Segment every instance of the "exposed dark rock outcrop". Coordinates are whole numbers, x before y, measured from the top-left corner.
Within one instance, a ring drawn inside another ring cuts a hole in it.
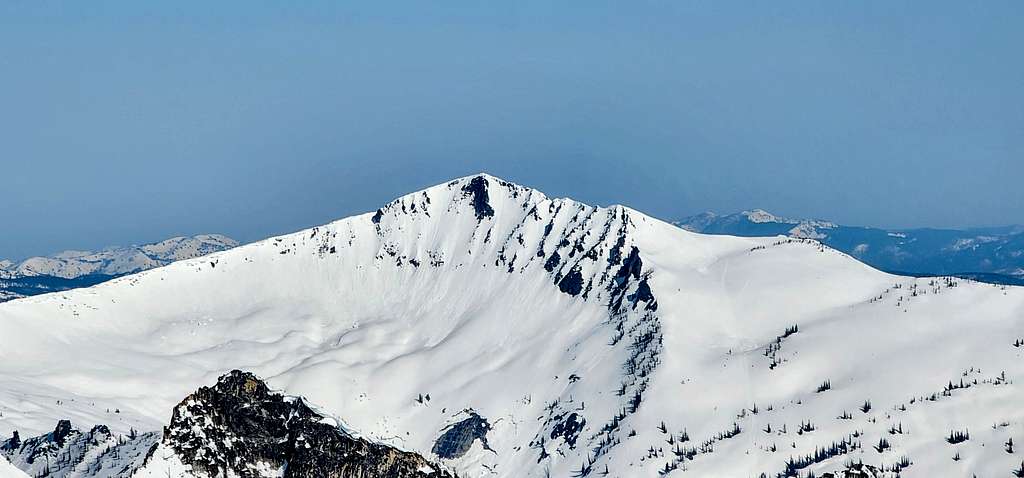
[[[0,442],[0,453],[8,454],[6,453],[19,449],[21,444],[19,432],[15,430],[11,438]]]
[[[351,436],[312,409],[300,398],[284,396],[270,391],[265,383],[251,373],[233,371],[221,377],[213,387],[203,387],[183,400],[174,410],[170,424],[164,431],[164,445],[173,449],[184,463],[191,465],[193,472],[200,476],[237,476],[243,478],[259,478],[265,476],[266,470],[282,470],[284,478],[392,478],[449,477],[453,475],[416,454]]]
[[[827,472],[822,474],[822,478],[878,478],[883,476],[883,472],[879,468],[861,463],[849,463],[844,470],[833,472]]]
[[[563,419],[556,420],[556,424],[552,430],[550,436],[551,440],[562,438],[570,448],[574,448],[579,434],[583,429],[586,423],[586,419],[574,412]]]
[[[432,452],[441,458],[450,459],[459,458],[469,451],[475,441],[479,440],[484,449],[492,451],[487,442],[487,434],[492,427],[487,420],[476,413],[471,411],[468,418],[451,425],[443,433],[435,442]]]
[[[558,252],[554,251],[547,259],[544,266],[545,270],[549,272],[553,272],[555,268],[560,264],[561,258]]]
[[[476,215],[479,220],[494,216],[494,210],[489,202],[488,185],[487,179],[483,176],[476,176],[470,180],[468,184],[463,187],[463,193],[467,196],[471,196],[474,209]]]
[[[13,437],[0,443],[0,454],[18,468],[33,477],[61,478],[68,477],[110,478],[129,476],[141,466],[147,453],[159,440],[159,433],[138,434],[134,432],[124,435],[115,434],[105,425],[96,425],[87,432],[79,431],[67,420],[60,420],[53,432],[22,440],[16,431]]]
[[[579,295],[583,290],[583,277],[579,269],[574,268],[567,273],[558,283],[559,289],[564,293],[574,296]]]

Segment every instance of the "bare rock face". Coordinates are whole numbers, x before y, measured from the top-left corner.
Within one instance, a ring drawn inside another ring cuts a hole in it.
[[[431,452],[444,459],[452,459],[462,457],[471,447],[475,441],[479,440],[485,450],[494,451],[488,446],[487,434],[490,430],[491,426],[486,419],[474,412],[468,411],[469,417],[448,427],[436,441]]]
[[[237,476],[241,478],[263,478],[272,469],[275,476],[290,478],[442,478],[454,476],[419,455],[352,436],[312,409],[301,398],[284,396],[270,391],[265,383],[251,373],[233,371],[221,377],[213,387],[203,387],[183,400],[174,410],[170,424],[164,431],[163,444],[173,449],[184,464],[191,465],[192,473],[198,476]]]
[[[76,429],[69,420],[60,420],[52,432],[22,440],[17,432],[10,438],[0,442],[0,455],[30,476],[52,478],[79,477],[98,478],[117,478],[130,476],[142,463],[146,455],[159,439],[158,433],[140,434],[133,432],[125,436],[113,433],[104,425],[95,425],[88,432]]]

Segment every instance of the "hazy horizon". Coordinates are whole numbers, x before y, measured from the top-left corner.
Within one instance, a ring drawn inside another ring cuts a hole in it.
[[[708,210],[682,213],[672,217],[664,217],[652,216],[667,222],[672,222],[705,213],[711,213],[722,216],[742,213],[760,209],[781,219],[804,220],[818,220],[835,222],[841,226],[867,227],[891,230],[938,229],[957,230],[996,228],[1019,226],[1024,226],[1018,223],[997,224],[959,227],[933,227],[929,226],[911,227],[904,227],[882,226],[871,224],[853,224],[839,223],[827,217],[797,217],[780,212],[757,207],[752,207],[734,211],[718,211]],[[0,255],[0,260],[10,260],[17,262],[34,256],[48,256],[63,252],[77,250],[93,250],[97,251],[108,248],[137,246],[157,242],[176,237],[201,235],[206,234],[220,234],[245,244],[280,235],[296,232],[345,218],[336,217],[290,230],[275,231],[263,236],[248,238],[242,238],[218,231],[200,231],[195,233],[181,234],[172,234],[168,236],[142,241],[129,241],[121,243],[112,243],[90,249],[72,247],[39,254],[20,257],[11,257]],[[353,213],[344,217],[362,214],[372,213],[376,208]],[[396,199],[400,196],[420,190],[418,189],[396,194],[392,199]],[[616,202],[605,204],[599,206],[623,205],[629,207],[629,205]],[[445,181],[436,184],[432,184],[419,189],[446,183]],[[549,194],[549,197],[566,197],[564,196],[553,196]],[[456,176],[449,179],[455,179],[463,176]],[[528,184],[519,184],[528,188]],[[509,180],[500,176],[499,179]],[[478,172],[485,174],[491,174],[486,172]],[[385,204],[381,203],[378,207]]]
[[[495,6],[462,1],[439,5],[337,5],[328,1],[275,6],[239,2],[152,4],[112,1],[86,4],[20,3],[0,5],[0,51],[3,148],[0,257],[14,259],[60,251],[152,242],[178,235],[221,233],[246,242],[373,210],[400,195],[480,170],[558,196],[595,204],[623,204],[667,221],[709,210],[725,214],[758,207],[782,216],[886,228],[960,228],[1024,223],[1024,88],[1024,62],[1015,60],[1024,41],[1024,2],[898,4],[664,3],[551,5],[540,1]]]

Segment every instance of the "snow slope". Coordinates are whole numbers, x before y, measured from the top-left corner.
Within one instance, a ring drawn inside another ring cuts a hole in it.
[[[608,476],[773,476],[794,467],[802,474],[840,470],[849,459],[888,468],[911,461],[900,476],[1006,476],[1021,463],[1020,452],[1003,450],[1008,437],[1024,443],[1024,395],[1018,385],[1024,329],[1024,290],[956,280],[913,279],[882,273],[809,239],[708,236],[688,232],[624,207],[598,208],[559,198],[480,174],[404,196],[377,211],[80,289],[0,304],[0,437],[16,429],[28,436],[51,430],[56,419],[108,424],[113,430],[156,430],[167,421],[172,406],[197,387],[234,368],[254,371],[276,388],[306,397],[362,435],[437,459],[450,453],[437,446],[448,430],[481,416],[486,440],[473,440],[467,451],[440,460],[464,477],[576,476],[608,472]],[[945,440],[952,430],[970,431],[970,440],[954,445]],[[799,458],[839,442],[807,467]],[[873,449],[884,437],[890,448]]]
[[[23,472],[9,463],[7,460],[0,456],[0,478],[28,478],[28,475]]]

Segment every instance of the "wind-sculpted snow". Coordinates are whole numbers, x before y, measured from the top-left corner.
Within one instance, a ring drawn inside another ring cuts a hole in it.
[[[344,417],[347,431],[437,460],[463,477],[622,476],[769,476],[837,472],[858,463],[900,476],[1007,476],[1021,458],[1004,450],[1007,439],[1023,440],[1018,382],[1024,339],[1024,294],[1020,289],[953,280],[912,279],[884,274],[808,239],[715,237],[689,233],[621,206],[600,208],[558,198],[481,174],[406,195],[370,213],[111,281],[96,287],[0,304],[0,437],[19,429],[25,437],[47,432],[58,419],[109,424],[112,430],[158,430],[180,398],[230,369],[253,370],[271,385],[322,405],[326,415]],[[970,439],[956,444],[945,441],[951,431],[970,429]]]

